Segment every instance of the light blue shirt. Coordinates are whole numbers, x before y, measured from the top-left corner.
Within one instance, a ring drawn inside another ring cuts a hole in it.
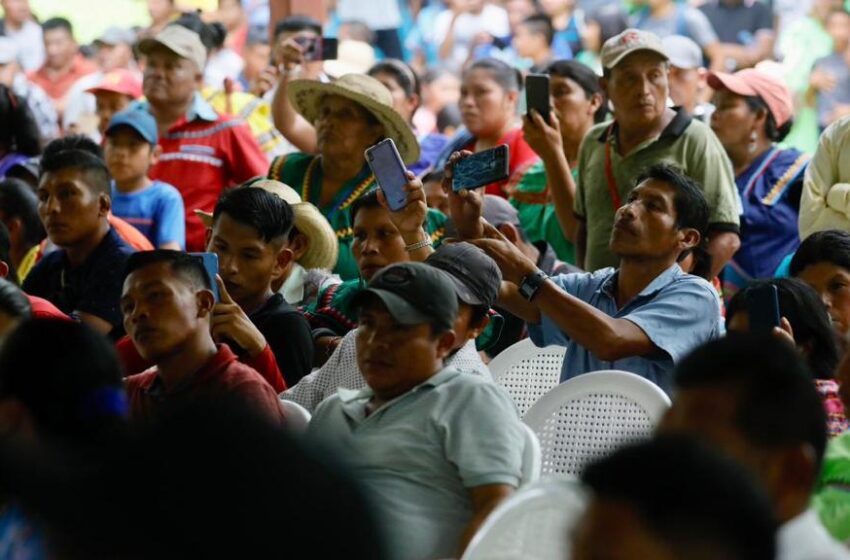
[[[673,366],[694,348],[722,335],[719,298],[712,285],[700,278],[684,272],[675,264],[658,276],[631,301],[622,308],[618,309],[615,296],[618,273],[615,268],[605,268],[592,273],[565,274],[553,277],[552,281],[564,291],[615,318],[626,319],[640,327],[661,352],[654,356],[633,356],[610,362],[602,361],[586,349],[573,341],[543,312],[539,325],[528,325],[530,338],[538,346],[559,345],[568,347],[561,373],[561,382],[588,372],[611,369],[633,372],[655,383],[666,392],[670,392]]]
[[[111,194],[113,214],[123,219],[135,227],[158,249],[167,243],[176,243],[185,250],[185,220],[183,199],[178,190],[170,184],[160,181],[153,181],[150,185],[139,191],[128,193],[119,192],[113,181]]]
[[[462,534],[472,515],[470,488],[494,484],[505,484],[517,487],[520,481],[524,434],[515,406],[503,389],[489,380],[448,367],[415,388],[387,403],[367,417],[364,408],[374,394],[369,388],[358,390],[342,389],[319,405],[310,423],[308,437],[321,439],[349,463],[349,471],[365,488],[377,508],[382,527],[389,540],[391,557],[398,560],[423,560],[456,556]]]

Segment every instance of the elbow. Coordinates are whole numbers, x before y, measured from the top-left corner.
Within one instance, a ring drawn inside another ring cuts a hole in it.
[[[635,352],[629,348],[628,341],[620,337],[615,332],[610,332],[603,336],[596,337],[592,348],[587,349],[600,360],[607,362],[612,362],[635,355]]]

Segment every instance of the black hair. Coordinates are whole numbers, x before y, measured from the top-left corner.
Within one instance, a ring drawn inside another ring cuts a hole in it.
[[[546,41],[547,45],[551,45],[554,39],[555,32],[551,18],[545,14],[539,13],[528,16],[524,19],[521,24],[528,27],[530,33],[543,35]]]
[[[180,276],[197,288],[210,290],[212,287],[211,280],[208,276],[201,257],[179,251],[158,249],[157,250],[137,252],[130,255],[125,265],[124,274],[125,279],[131,274],[136,271],[155,264],[166,263],[174,274]]]
[[[777,287],[780,314],[790,322],[796,345],[807,347],[808,352],[805,358],[810,369],[817,378],[831,379],[839,359],[839,353],[834,331],[827,311],[816,291],[805,283],[795,278],[782,278],[778,279],[757,280],[750,283],[735,294],[726,306],[726,321],[727,327],[734,316],[742,311],[746,313],[752,291],[770,284]]]
[[[702,240],[706,238],[709,222],[709,207],[701,186],[677,167],[667,164],[655,164],[648,168],[638,179],[635,184],[636,186],[647,180],[653,180],[665,183],[675,190],[674,200],[677,227],[681,229],[688,228],[696,229],[700,233]]]
[[[9,232],[4,223],[0,221],[0,262],[6,263],[8,268],[7,280],[16,285],[18,284],[16,271],[10,255],[11,251],[11,241]]]
[[[813,234],[803,240],[792,258],[790,265],[790,272],[791,276],[797,276],[808,267],[823,262],[829,263],[844,269],[850,272],[850,233],[839,230],[825,230]]]
[[[7,178],[0,182],[0,211],[7,220],[16,218],[20,220],[23,227],[23,242],[29,246],[37,245],[45,238],[46,234],[38,212],[38,199],[28,184],[19,179]]]
[[[296,33],[302,31],[313,31],[318,35],[322,35],[322,23],[318,20],[309,16],[299,15],[293,15],[282,19],[275,24],[274,31],[274,37],[277,38],[283,33]]]
[[[462,123],[462,115],[459,106],[456,104],[450,103],[442,108],[438,113],[436,117],[436,125],[438,132],[443,133],[448,127],[458,128]]]
[[[87,185],[96,192],[107,195],[111,193],[110,176],[104,159],[102,147],[84,135],[72,135],[54,140],[47,145],[41,159],[41,177],[48,173],[68,168],[74,168],[83,172],[87,180]]]
[[[0,84],[0,143],[7,151],[30,156],[38,155],[41,151],[41,139],[37,123],[26,99],[17,95],[8,86]]]
[[[215,222],[222,214],[226,214],[238,223],[255,228],[265,243],[282,243],[290,233],[294,222],[294,215],[291,206],[281,198],[261,188],[248,187],[244,186],[224,191],[215,207],[213,215]]]
[[[748,560],[766,560],[774,558],[776,521],[769,498],[755,479],[741,466],[726,456],[716,453],[697,440],[680,436],[662,436],[649,441],[620,449],[587,467],[581,476],[581,481],[591,489],[594,500],[609,501],[624,505],[635,512],[651,533],[671,548],[674,556],[682,558],[718,558]]]
[[[422,183],[424,184],[430,182],[441,182],[445,175],[444,169],[438,169],[429,172],[425,174],[422,178]]]
[[[48,19],[42,23],[42,30],[44,33],[58,29],[63,29],[66,31],[73,37],[73,27],[71,23],[68,19],[61,17],[54,17]]]
[[[574,60],[555,60],[544,68],[543,73],[569,79],[577,83],[582,89],[588,99],[596,94],[601,95],[602,101],[599,107],[594,114],[594,122],[597,123],[604,121],[608,111],[605,93],[601,86],[598,75],[586,65]]]
[[[378,198],[377,189],[372,189],[353,202],[350,207],[351,222],[353,225],[357,213],[362,209],[380,208],[381,206],[380,202]]]
[[[474,70],[484,70],[488,72],[496,83],[505,91],[522,91],[523,85],[523,81],[522,76],[519,70],[498,59],[492,58],[484,58],[475,62],[466,69],[463,74],[463,80]]]
[[[406,97],[411,98],[414,94],[421,97],[421,85],[420,80],[416,72],[407,64],[401,60],[393,59],[384,59],[371,67],[368,71],[368,75],[373,77],[377,74],[382,73],[386,73],[392,75],[394,79],[405,92]]]
[[[245,46],[248,47],[256,45],[269,45],[270,43],[266,27],[257,25],[252,25],[248,30],[246,37]]]
[[[471,305],[471,310],[469,322],[471,326],[479,326],[489,315],[490,311],[490,307],[486,305],[480,304],[482,305]],[[459,301],[460,304],[464,303]]]
[[[825,410],[813,381],[814,377],[797,351],[787,343],[767,334],[732,333],[724,338],[710,342],[698,348],[679,363],[674,370],[674,385],[676,391],[706,388],[724,388],[736,396],[735,426],[751,445],[763,448],[771,448],[809,444],[814,451],[818,469],[823,456],[827,440]]]
[[[20,319],[28,319],[31,314],[31,305],[27,296],[16,284],[9,280],[4,278],[0,278],[0,311],[12,317]]]
[[[793,117],[788,119],[789,120],[780,127],[778,127],[774,116],[762,98],[758,96],[745,96],[744,99],[751,111],[755,112],[764,111],[766,115],[765,126],[765,134],[768,139],[775,142],[781,141],[786,137],[793,125]]]
[[[114,348],[107,339],[83,323],[54,319],[34,319],[23,323],[10,334],[0,351],[0,396],[18,399],[35,418],[37,429],[44,435],[90,441],[106,429],[119,423],[126,412],[126,399],[122,385],[123,374]],[[45,352],[44,341],[50,341],[50,350]]]
[[[223,24],[219,22],[206,23],[201,18],[199,12],[185,12],[168,25],[178,25],[190,30],[197,34],[208,53],[221,48],[224,44],[227,35],[227,31]]]

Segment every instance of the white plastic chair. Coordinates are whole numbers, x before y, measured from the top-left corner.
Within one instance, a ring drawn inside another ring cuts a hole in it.
[[[539,479],[542,465],[542,453],[540,443],[535,433],[527,424],[523,423],[522,426],[525,433],[525,443],[523,451],[522,464],[522,478],[520,482],[521,487],[535,482]]]
[[[505,349],[490,362],[489,368],[495,381],[507,390],[517,407],[520,417],[523,417],[535,402],[559,383],[566,348],[559,346],[551,346],[543,348],[536,347],[528,337]]]
[[[289,430],[296,433],[302,433],[306,430],[311,418],[311,413],[304,407],[292,401],[280,399],[280,404],[284,414],[285,427]]]
[[[605,456],[622,445],[648,439],[671,402],[659,387],[647,380],[629,372],[608,370],[587,373],[568,380],[545,395],[529,410],[523,420],[537,433],[543,456],[541,477],[568,475],[578,476],[587,464]]]
[[[584,511],[587,499],[586,495],[577,481],[553,479],[541,481],[520,490],[496,508],[490,515],[472,539],[461,560],[569,560],[571,551],[571,532]]]

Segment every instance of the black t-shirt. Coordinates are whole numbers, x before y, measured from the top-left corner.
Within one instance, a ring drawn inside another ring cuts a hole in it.
[[[126,244],[111,227],[100,243],[82,265],[72,268],[64,250],[56,250],[44,256],[27,276],[22,289],[29,294],[47,299],[63,312],[70,314],[76,311],[87,313],[109,322],[113,327],[112,335],[117,336],[123,333],[123,323],[119,305],[123,282],[125,265],[128,258],[134,251],[130,246]]]
[[[714,0],[700,7],[711,23],[721,43],[730,43],[744,45],[752,43],[756,34],[760,30],[773,30],[773,17],[770,9],[765,3],[758,1],[751,2],[746,0],[737,5],[728,5],[718,0]]]
[[[288,387],[294,386],[301,378],[310,373],[313,359],[313,340],[310,326],[305,317],[293,307],[286,302],[281,294],[273,294],[261,308],[248,316],[265,338],[275,357],[279,369]],[[244,350],[231,345],[237,354],[244,354]]]

